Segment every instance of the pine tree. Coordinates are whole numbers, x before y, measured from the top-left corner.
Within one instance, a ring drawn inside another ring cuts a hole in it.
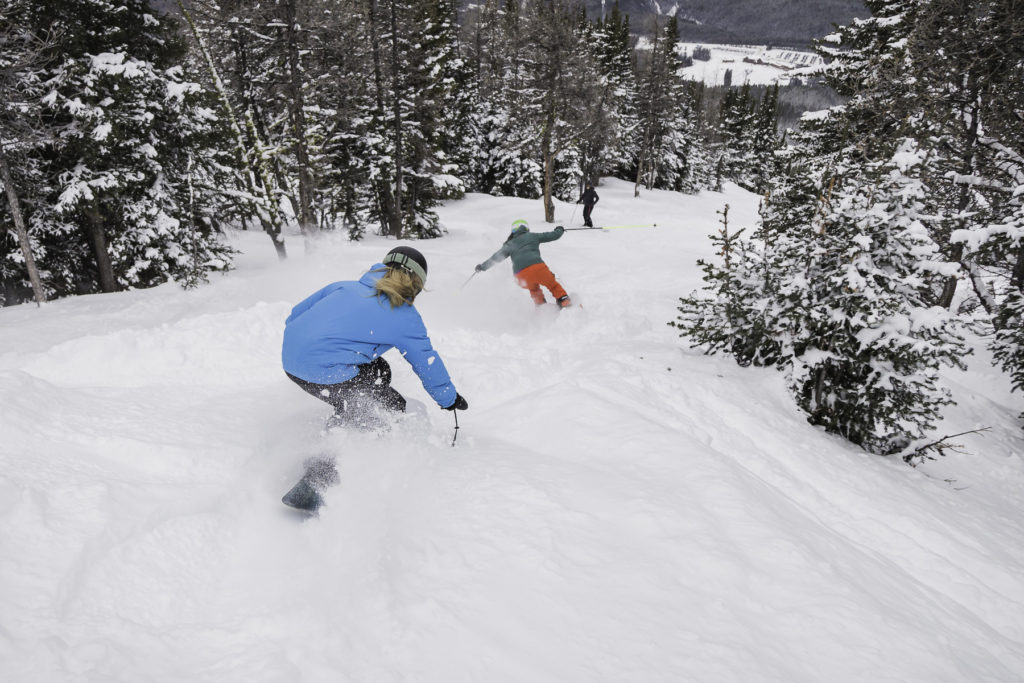
[[[590,28],[560,0],[537,0],[524,3],[490,0],[470,18],[467,62],[474,82],[473,145],[477,162],[473,164],[471,187],[494,194],[543,199],[547,220],[554,220],[553,198],[575,199],[582,172],[581,165],[602,156],[601,129],[609,123],[598,92],[605,82],[597,72],[584,41]]]
[[[468,65],[472,78],[474,135],[472,139],[471,187],[477,191],[503,196],[539,198],[543,191],[543,169],[539,157],[534,125],[536,113],[531,89],[527,82],[527,65],[531,59],[523,27],[522,11],[515,0],[488,0],[470,20],[472,40],[468,41]]]
[[[904,135],[916,138],[927,152],[921,176],[927,184],[927,213],[940,219],[931,222],[932,235],[948,259],[960,265],[937,284],[932,297],[942,306],[953,309],[980,305],[998,333],[992,349],[1012,378],[1018,357],[1016,331],[1002,326],[1016,324],[1019,281],[1015,275],[1024,260],[1019,231],[1022,152],[1019,142],[1024,134],[1019,102],[1024,101],[1024,18],[1013,0],[900,0],[884,2],[874,0],[868,3],[874,17],[838,31],[836,49],[824,49],[834,60],[828,71],[831,83],[851,99],[844,113],[852,133],[850,143],[866,159],[876,159],[877,151]]]
[[[636,108],[636,83],[632,63],[632,41],[629,30],[629,16],[621,13],[617,0],[607,18],[594,23],[584,20],[581,26],[584,44],[597,68],[595,74],[597,87],[592,97],[586,104],[585,120],[591,123],[581,131],[579,147],[581,172],[576,192],[581,193],[586,183],[596,183],[601,176],[611,174],[628,165],[635,156],[635,132],[639,124]]]
[[[307,3],[296,0],[278,0],[276,18],[279,41],[282,45],[284,82],[282,89],[287,117],[285,138],[295,179],[294,206],[299,228],[303,235],[314,236],[318,229],[318,222],[314,208],[319,202],[316,179],[321,173],[319,166],[314,164],[318,154],[309,135],[310,124],[306,100],[307,84],[312,75],[308,71],[304,56],[309,50],[308,30],[302,27],[311,25],[318,17],[308,10]]]
[[[935,0],[927,5],[913,39],[917,99],[931,108],[929,138],[932,148],[933,190],[951,219],[941,237],[951,258],[963,267],[947,278],[938,303],[953,308],[961,301],[979,305],[987,313],[996,333],[991,346],[997,360],[1017,387],[1021,371],[1020,295],[1024,286],[1024,245],[1021,241],[1024,213],[1021,189],[1024,184],[1024,120],[1020,103],[1024,98],[1024,18],[1015,3],[1005,0],[970,2],[963,0]]]
[[[466,80],[463,61],[458,53],[456,29],[452,21],[454,6],[450,0],[419,0],[412,7],[408,19],[420,35],[416,43],[408,47],[407,99],[406,125],[403,132],[406,138],[408,176],[403,189],[406,196],[403,234],[420,238],[439,237],[441,231],[434,208],[442,199],[459,198],[464,194],[463,169],[457,160],[461,155],[458,148],[459,136],[469,131],[468,112],[458,86]]]
[[[48,93],[42,100],[44,121],[63,128],[61,138],[45,148],[44,175],[56,181],[40,201],[56,208],[52,215],[31,216],[44,248],[49,284],[57,295],[154,285],[171,279],[190,284],[203,280],[206,272],[227,268],[231,250],[219,241],[214,210],[217,167],[197,161],[216,158],[219,131],[208,115],[212,99],[196,84],[188,80],[182,66],[185,48],[175,24],[141,0],[115,3],[102,0],[70,0],[48,9],[36,7],[27,24],[38,32],[51,26],[59,37],[55,50],[59,51],[47,73]]]
[[[309,106],[318,114],[311,121],[310,136],[316,143],[321,157],[318,189],[323,207],[320,218],[323,229],[344,229],[351,240],[360,240],[374,222],[383,223],[377,190],[383,184],[378,175],[376,161],[382,156],[383,140],[370,133],[372,123],[379,114],[373,76],[374,72],[365,3],[358,0],[348,0],[334,7],[336,11],[317,25],[317,34],[309,59],[311,73],[318,74],[308,95]]]
[[[750,85],[745,83],[738,88],[730,88],[721,104],[717,131],[724,176],[748,190],[756,191],[758,171],[761,163],[765,163],[772,153],[766,133],[773,111],[762,112]],[[763,149],[757,148],[759,141]]]
[[[523,34],[531,53],[525,63],[525,85],[531,106],[526,112],[539,143],[540,160],[543,166],[543,201],[546,221],[554,222],[554,197],[573,198],[577,178],[581,175],[576,151],[579,140],[586,136],[580,128],[594,126],[596,121],[586,118],[587,105],[596,97],[597,77],[592,68],[581,40],[580,24],[559,0],[527,0]]]
[[[776,152],[780,146],[778,135],[778,115],[779,87],[777,83],[767,88],[758,107],[751,144],[751,157],[745,172],[745,180],[750,190],[762,195],[768,188],[772,177],[778,174],[776,166]]]
[[[952,402],[948,392],[937,384],[939,365],[961,366],[966,350],[949,313],[931,304],[930,287],[949,265],[944,263],[925,223],[931,220],[925,209],[926,188],[917,176],[923,155],[912,140],[904,140],[889,161],[867,169],[863,176],[846,174],[822,219],[817,240],[808,241],[803,262],[795,274],[808,306],[793,339],[793,366],[788,383],[800,406],[810,414],[809,420],[873,452],[887,454],[903,449],[935,424],[940,407]]]
[[[649,188],[656,187],[684,191],[694,191],[707,183],[702,176],[710,177],[711,164],[706,149],[701,145],[700,113],[703,90],[698,86],[684,83],[680,74],[682,64],[678,52],[678,27],[676,18],[672,16],[663,29],[657,30],[648,62],[642,73],[638,90],[638,109],[640,113],[640,124],[636,130],[636,159],[632,170],[635,174],[635,193],[639,192],[641,182]]]
[[[702,259],[697,262],[704,273],[704,295],[695,293],[680,299],[679,316],[670,325],[681,330],[680,335],[689,339],[692,347],[701,347],[709,354],[724,352],[733,354],[741,365],[748,365],[753,361],[761,364],[755,354],[744,350],[756,335],[757,316],[756,307],[749,304],[752,293],[745,271],[756,256],[747,251],[747,246],[741,239],[744,229],[730,232],[728,220],[729,204],[720,213],[722,227],[717,234],[710,236],[718,259],[711,261]]]
[[[994,274],[999,299],[994,298],[985,305],[985,309],[995,311],[993,318],[994,334],[990,346],[995,361],[1010,378],[1013,389],[1024,391],[1024,156],[992,140],[982,142],[992,148],[994,160],[999,160],[1002,173],[997,181],[1002,193],[1010,199],[1001,204],[1000,221],[989,226],[987,230],[966,230],[953,238],[978,255],[978,260],[990,265],[989,272]],[[974,272],[971,279],[980,277],[980,273]],[[975,291],[983,291],[980,285],[975,285]]]
[[[800,269],[808,263],[807,244],[816,240],[823,212],[827,210],[831,198],[828,178],[834,178],[834,162],[827,143],[832,139],[827,127],[814,124],[796,134],[775,165],[785,171],[771,178],[771,186],[760,206],[760,222],[749,239],[741,240],[734,234],[729,245],[716,251],[732,254],[724,267],[714,262],[702,262],[707,295],[681,298],[680,314],[674,324],[693,345],[703,347],[710,353],[723,352],[731,353],[740,365],[772,366],[787,370],[793,359],[792,341],[811,302],[806,296]]]
[[[1024,391],[1024,296],[1021,292],[1019,283],[1015,283],[1015,287],[1009,290],[1000,308],[1000,318],[996,332],[990,345],[994,358],[1010,378],[1012,389]]]
[[[270,238],[280,259],[286,258],[287,252],[284,241],[281,237],[282,222],[276,190],[271,181],[273,177],[269,168],[273,161],[266,152],[264,137],[251,108],[243,104],[240,113],[222,76],[206,30],[202,26],[202,21],[179,0],[178,7],[187,23],[196,48],[195,60],[199,63],[198,70],[206,74],[211,92],[215,93],[226,131],[232,141],[236,172],[231,179],[236,189],[236,193],[225,195],[236,199],[227,201],[221,215],[226,218],[236,218],[244,227],[250,218],[256,218]]]
[[[951,316],[929,300],[936,281],[952,266],[944,262],[926,224],[933,219],[924,209],[927,191],[919,176],[923,154],[913,141],[904,140],[886,162],[863,165],[861,160],[829,156],[837,132],[827,123],[821,133],[804,141],[818,152],[804,169],[791,169],[788,182],[776,184],[762,211],[762,222],[752,239],[729,248],[735,256],[725,267],[704,267],[712,296],[683,299],[677,326],[710,352],[725,350],[741,363],[770,364],[787,370],[789,388],[810,421],[875,453],[891,453],[903,449],[933,426],[940,408],[952,399],[936,382],[940,365],[959,365],[966,350]]]
[[[0,104],[0,182],[4,190],[0,204],[6,211],[0,214],[0,224],[11,239],[0,239],[0,305],[19,302],[32,296],[39,304],[47,299],[47,290],[42,281],[36,259],[39,246],[31,234],[25,211],[42,184],[39,150],[53,143],[58,131],[54,129],[47,130],[40,126],[41,99],[45,92],[41,75],[46,69],[45,53],[52,49],[52,44],[25,29],[29,3],[20,1],[9,3],[0,16],[0,91],[7,95]],[[36,224],[42,217],[43,211],[36,211]]]

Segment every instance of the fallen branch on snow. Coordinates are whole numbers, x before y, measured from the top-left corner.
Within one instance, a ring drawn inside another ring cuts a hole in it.
[[[933,460],[945,456],[948,451],[966,455],[966,451],[960,450],[962,445],[947,442],[950,439],[965,435],[990,431],[990,426],[951,435],[944,436],[936,441],[920,446],[902,455],[904,462],[914,467],[926,460]]]

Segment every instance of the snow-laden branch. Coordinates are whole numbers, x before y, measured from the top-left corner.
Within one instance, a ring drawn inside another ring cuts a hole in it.
[[[954,172],[950,172],[945,175],[954,185],[961,185],[994,190],[1013,195],[1017,188],[1011,186],[997,181],[980,177],[976,175],[967,175]]]
[[[1010,175],[1014,183],[1018,186],[1018,191],[1024,184],[1024,155],[1009,147],[993,138],[983,137],[979,137],[978,143],[996,152],[997,157],[997,163],[1000,163],[1003,171]]]

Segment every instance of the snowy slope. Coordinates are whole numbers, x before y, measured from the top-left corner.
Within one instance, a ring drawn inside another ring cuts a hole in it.
[[[0,681],[26,681],[1019,681],[1024,679],[1024,468],[1016,420],[1022,404],[980,353],[969,372],[947,374],[957,400],[939,434],[990,426],[991,432],[960,438],[966,452],[916,469],[867,454],[805,424],[773,370],[746,369],[688,348],[665,323],[674,318],[676,300],[700,284],[696,258],[707,255],[717,210],[728,201],[734,226],[753,225],[758,199],[734,187],[696,197],[649,191],[634,200],[630,184],[607,180],[594,216],[598,224],[658,223],[658,227],[572,232],[542,249],[547,262],[584,307],[562,313],[537,309],[512,282],[507,262],[460,285],[498,247],[514,217],[542,228],[540,202],[472,195],[441,210],[449,237],[419,244],[430,262],[428,289],[417,304],[460,392],[470,401],[454,449],[452,415],[433,406],[383,437],[319,434],[328,410],[286,380],[277,361],[283,320],[294,303],[329,281],[355,278],[394,244],[375,237],[355,245],[327,238],[307,255],[294,237],[289,261],[279,264],[265,235],[244,232],[232,238],[243,252],[236,271],[190,293],[171,287],[0,309]],[[337,454],[342,477],[320,519],[299,523],[278,503],[309,455]],[[430,403],[405,362],[390,354],[397,388],[411,398]],[[559,204],[560,222],[576,207]]]

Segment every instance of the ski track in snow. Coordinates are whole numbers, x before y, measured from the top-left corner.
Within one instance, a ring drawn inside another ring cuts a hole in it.
[[[434,406],[402,359],[390,351],[397,389],[429,407],[383,434],[322,433],[328,409],[293,387],[279,368],[280,337],[290,307],[329,281],[357,278],[394,244],[375,237],[353,245],[329,235],[307,254],[296,235],[289,240],[290,259],[280,264],[262,233],[239,233],[237,271],[187,293],[174,286],[0,309],[0,681],[1017,681],[1024,680],[1024,469],[1017,415],[1022,407],[977,340],[970,371],[944,373],[959,405],[948,408],[937,436],[989,426],[992,431],[957,438],[965,452],[912,469],[895,460],[874,457],[807,424],[788,397],[781,374],[694,351],[669,325],[680,297],[701,285],[696,259],[709,256],[719,208],[728,201],[732,227],[754,227],[758,198],[735,187],[694,197],[655,191],[633,198],[631,184],[607,179],[593,217],[603,225],[657,222],[657,228],[570,232],[541,251],[581,309],[537,309],[513,282],[507,261],[463,284],[521,216],[543,231],[541,202],[472,195],[440,210],[448,237],[418,244],[430,263],[428,290],[417,303],[438,350],[468,403],[454,449],[452,415]],[[336,455],[342,482],[329,490],[321,517],[300,523],[278,501],[301,473],[304,459],[320,454]],[[578,207],[558,203],[560,221]]]

